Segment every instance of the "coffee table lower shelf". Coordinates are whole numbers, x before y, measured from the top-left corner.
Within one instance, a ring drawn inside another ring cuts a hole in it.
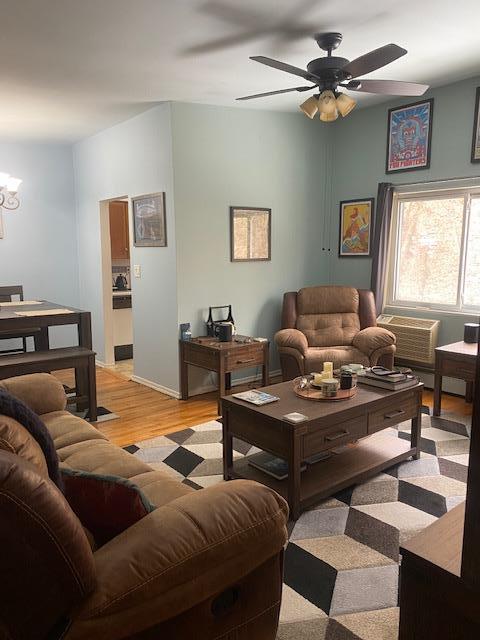
[[[345,451],[339,454],[333,454],[330,458],[310,466],[301,474],[300,487],[300,512],[318,501],[331,496],[337,492],[347,487],[361,482],[398,463],[416,454],[418,449],[411,447],[410,441],[382,433],[367,437],[352,445]],[[241,478],[254,480],[272,488],[290,502],[289,493],[288,479],[280,481],[249,465],[248,456],[239,460],[235,460],[232,467],[228,471],[228,479],[235,479]],[[294,520],[299,515],[291,513]]]

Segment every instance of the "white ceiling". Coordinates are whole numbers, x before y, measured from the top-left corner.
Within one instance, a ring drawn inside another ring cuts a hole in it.
[[[386,0],[0,0],[1,17],[0,26],[0,136],[73,141],[88,135],[146,109],[158,102],[172,100],[261,109],[296,110],[306,95],[295,93],[241,103],[235,102],[236,96],[297,86],[300,79],[248,60],[250,55],[267,55],[304,68],[307,62],[323,53],[306,33],[328,30],[342,31],[345,40],[336,54],[351,59],[384,44],[394,42],[408,49],[408,55],[368,77],[425,82],[435,86],[480,73],[480,2],[474,0],[423,0],[414,4]],[[218,39],[241,37],[255,31],[248,41],[207,53],[189,52],[188,48]],[[366,95],[361,98],[363,104],[378,102],[381,98]],[[286,31],[297,38],[287,41],[278,34]]]

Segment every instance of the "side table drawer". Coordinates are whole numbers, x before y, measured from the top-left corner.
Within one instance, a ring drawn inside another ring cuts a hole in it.
[[[264,360],[264,353],[262,345],[248,345],[244,348],[240,349],[236,349],[227,355],[226,362],[226,369],[227,371],[254,366],[262,365]]]
[[[368,434],[367,427],[367,416],[363,415],[356,418],[339,423],[325,430],[319,429],[314,429],[311,433],[307,433],[304,437],[303,444],[303,457],[307,457],[323,450],[331,449],[348,443],[365,436]]]
[[[440,374],[446,376],[450,376],[454,378],[468,380],[474,380],[475,376],[475,367],[474,363],[469,363],[464,361],[445,359],[442,359],[441,366]]]
[[[396,425],[404,421],[411,419],[416,416],[418,411],[417,396],[412,396],[399,400],[392,399],[391,403],[383,408],[374,412],[369,413],[368,418],[368,433],[373,433],[379,430]]]

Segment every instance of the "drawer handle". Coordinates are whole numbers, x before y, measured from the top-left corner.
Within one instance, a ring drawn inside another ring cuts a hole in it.
[[[250,362],[254,362],[255,360],[255,358],[249,358],[251,359],[241,360],[237,360],[237,364],[245,364]]]
[[[403,410],[398,410],[390,413],[385,414],[384,417],[386,419],[392,419],[400,416],[405,414],[405,411]]]
[[[349,431],[348,430],[344,430],[332,436],[327,436],[326,435],[325,440],[329,442],[331,441],[334,441],[345,436],[349,435]]]

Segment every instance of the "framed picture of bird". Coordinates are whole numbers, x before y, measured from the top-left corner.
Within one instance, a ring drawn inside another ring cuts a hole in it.
[[[371,244],[373,236],[373,226],[374,198],[360,199],[340,201],[340,222],[339,257],[369,257],[371,254]]]

